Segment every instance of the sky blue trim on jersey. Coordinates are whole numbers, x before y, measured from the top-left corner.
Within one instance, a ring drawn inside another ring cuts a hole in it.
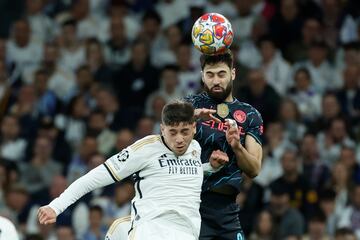
[[[218,180],[218,181],[214,183],[214,186],[218,185],[219,183],[225,180],[232,178],[232,181],[234,179],[240,179],[240,177],[234,178],[231,177],[236,174],[241,172],[239,171],[241,170],[238,170],[236,171],[229,176],[223,177]]]
[[[252,133],[251,132],[247,132],[246,134],[251,135],[256,141],[257,142],[262,146],[262,143],[259,138]]]

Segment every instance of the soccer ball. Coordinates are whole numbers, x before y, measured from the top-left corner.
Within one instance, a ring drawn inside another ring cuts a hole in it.
[[[229,48],[233,40],[233,32],[231,24],[223,15],[216,13],[206,13],[199,18],[194,24],[192,30],[192,40],[195,47],[204,54],[213,55],[223,53]]]

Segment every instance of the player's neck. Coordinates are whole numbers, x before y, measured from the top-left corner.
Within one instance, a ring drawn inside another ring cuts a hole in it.
[[[228,94],[230,95],[226,98],[225,98],[224,102],[233,102],[234,100],[234,96],[233,98],[232,94]]]

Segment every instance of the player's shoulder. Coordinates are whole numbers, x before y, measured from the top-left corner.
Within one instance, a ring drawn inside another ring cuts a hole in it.
[[[161,142],[161,138],[160,135],[150,135],[138,140],[129,147],[134,151],[136,151],[143,148],[147,147],[151,147],[155,145],[156,145]]]
[[[260,113],[256,108],[251,105],[247,103],[237,100],[234,102],[235,106],[235,111],[238,110],[240,110],[246,113],[246,114],[249,118],[252,114],[253,116],[254,117],[260,117],[261,119],[261,115]]]
[[[190,147],[194,150],[201,151],[201,147],[198,141],[194,139],[193,139],[190,144]]]
[[[209,98],[206,93],[201,93],[199,94],[194,94],[186,95],[188,96],[184,97],[184,101],[186,101],[192,103],[193,105],[201,101],[207,100]]]

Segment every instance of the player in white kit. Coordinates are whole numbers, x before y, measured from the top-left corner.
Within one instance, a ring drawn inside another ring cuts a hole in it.
[[[136,193],[135,197],[132,201],[131,226],[128,239],[144,240],[169,240],[173,239],[184,240],[193,240],[198,239],[201,219],[199,213],[200,195],[203,177],[203,170],[200,158],[201,149],[197,141],[192,140],[196,130],[195,126],[194,111],[192,105],[181,101],[167,104],[164,108],[162,114],[161,135],[152,135],[139,140],[110,158],[103,164],[94,169],[73,183],[57,198],[48,205],[40,208],[38,213],[39,223],[44,224],[54,223],[59,214],[85,194],[93,190],[121,180],[136,173],[136,181],[135,185]],[[211,166],[217,167],[223,163],[214,158]],[[215,170],[210,167],[210,171]]]
[[[14,225],[11,221],[4,217],[0,216],[0,240],[19,240],[19,238],[18,234]]]

